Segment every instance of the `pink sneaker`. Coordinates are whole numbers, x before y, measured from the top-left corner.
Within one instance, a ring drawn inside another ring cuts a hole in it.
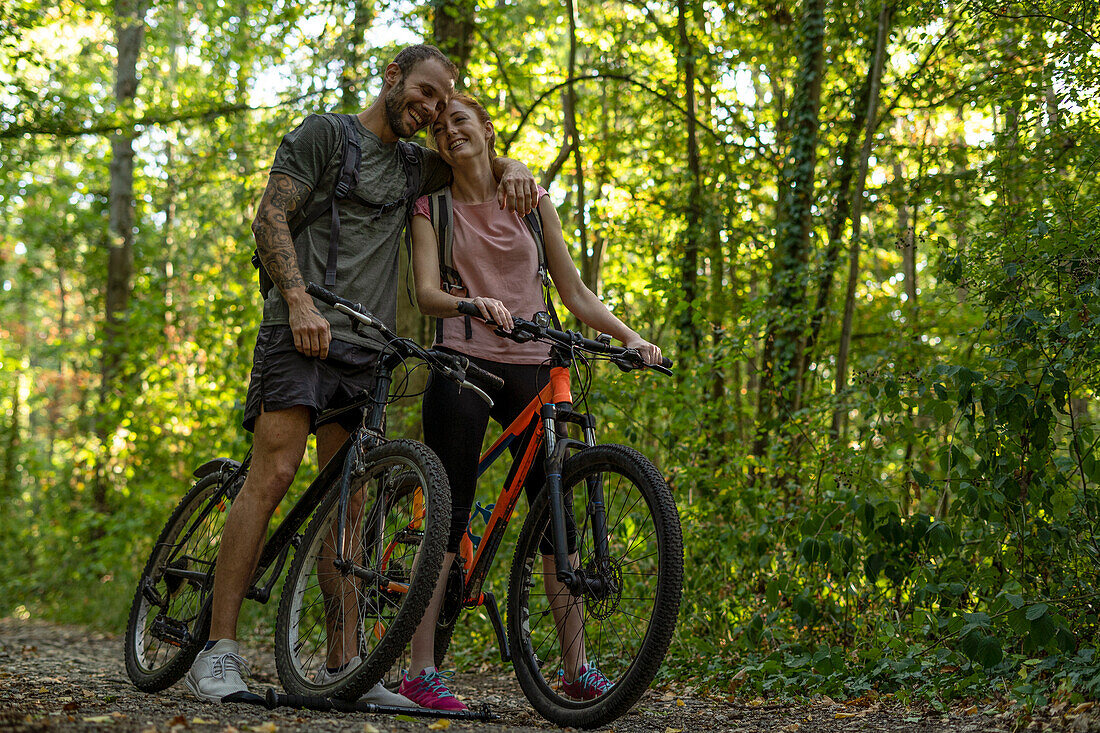
[[[594,699],[604,694],[612,687],[612,683],[594,666],[585,665],[580,668],[578,678],[574,682],[569,682],[564,679],[564,672],[560,672],[562,692],[572,699],[585,701]]]
[[[459,711],[468,709],[466,705],[460,701],[449,691],[446,681],[453,678],[453,672],[441,673],[434,669],[430,671],[424,671],[419,675],[411,679],[404,672],[399,688],[399,693],[422,707],[431,709]]]

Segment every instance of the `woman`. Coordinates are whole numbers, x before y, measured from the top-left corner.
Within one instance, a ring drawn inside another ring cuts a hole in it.
[[[453,168],[453,266],[464,284],[465,298],[442,290],[437,238],[430,216],[427,196],[418,201],[412,222],[413,260],[418,305],[423,314],[443,319],[441,346],[468,356],[475,364],[503,378],[505,387],[492,395],[495,405],[491,409],[470,391],[460,392],[449,380],[431,380],[423,401],[424,441],[440,456],[450,480],[452,496],[452,525],[442,571],[431,602],[412,640],[410,670],[403,676],[399,692],[424,707],[464,710],[434,666],[434,633],[449,570],[465,530],[476,486],[476,468],[489,417],[507,427],[548,381],[548,347],[537,342],[519,344],[497,337],[485,323],[456,318],[460,301],[473,302],[485,318],[512,329],[512,313],[528,318],[545,308],[534,240],[522,219],[514,212],[502,210],[496,199],[497,183],[491,172],[496,134],[488,114],[475,99],[457,93],[431,128],[441,156]],[[541,216],[547,265],[562,303],[583,322],[637,350],[648,363],[659,363],[662,352],[616,318],[582,282],[564,243],[560,220],[545,190],[539,189],[538,211]],[[559,639],[581,640],[563,648],[562,690],[575,699],[595,699],[611,685],[586,658],[581,633],[583,611],[577,602],[553,608]],[[542,548],[547,597],[571,597],[553,574],[552,548]],[[543,483],[542,467],[532,468],[524,488],[531,501]]]

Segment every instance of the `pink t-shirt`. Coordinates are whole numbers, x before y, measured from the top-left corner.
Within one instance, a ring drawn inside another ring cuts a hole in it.
[[[470,298],[481,296],[499,299],[513,316],[531,319],[534,313],[545,310],[541,280],[538,274],[538,257],[533,237],[521,217],[514,212],[501,210],[495,197],[490,201],[479,203],[453,202],[452,259]],[[547,344],[535,342],[521,344],[496,336],[493,329],[477,318],[471,318],[472,339],[465,338],[465,319],[461,317],[443,318],[443,345],[465,354],[503,363],[522,364],[539,364],[547,359],[549,352]],[[430,219],[427,197],[423,196],[416,202],[414,214]],[[539,200],[548,193],[539,186]]]

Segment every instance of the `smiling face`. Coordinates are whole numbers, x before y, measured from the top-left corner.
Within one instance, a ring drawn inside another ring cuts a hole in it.
[[[418,63],[402,76],[399,68],[393,63],[387,70],[387,80],[392,86],[385,95],[385,112],[386,122],[397,137],[406,138],[434,122],[444,109],[453,90],[454,81],[449,71],[438,60],[429,58]]]
[[[432,126],[431,130],[441,155],[445,161],[453,167],[483,161],[490,162],[494,154],[495,132],[487,113],[475,102],[464,95],[460,95],[450,101],[443,112]]]

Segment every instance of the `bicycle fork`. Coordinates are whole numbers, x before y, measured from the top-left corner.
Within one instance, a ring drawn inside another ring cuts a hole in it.
[[[546,488],[549,504],[551,529],[557,580],[565,585],[574,596],[588,595],[601,600],[612,590],[606,569],[610,567],[608,546],[606,509],[603,498],[603,486],[598,477],[588,477],[586,481],[588,494],[586,512],[591,522],[595,573],[590,576],[583,568],[572,569],[569,557],[569,551],[566,502],[562,487],[561,472],[567,451],[574,448],[581,449],[595,445],[594,422],[590,415],[574,412],[570,403],[544,404],[541,413],[544,425],[544,439],[546,443]],[[582,428],[585,440],[579,441],[562,436],[558,427],[559,421],[579,424]]]

